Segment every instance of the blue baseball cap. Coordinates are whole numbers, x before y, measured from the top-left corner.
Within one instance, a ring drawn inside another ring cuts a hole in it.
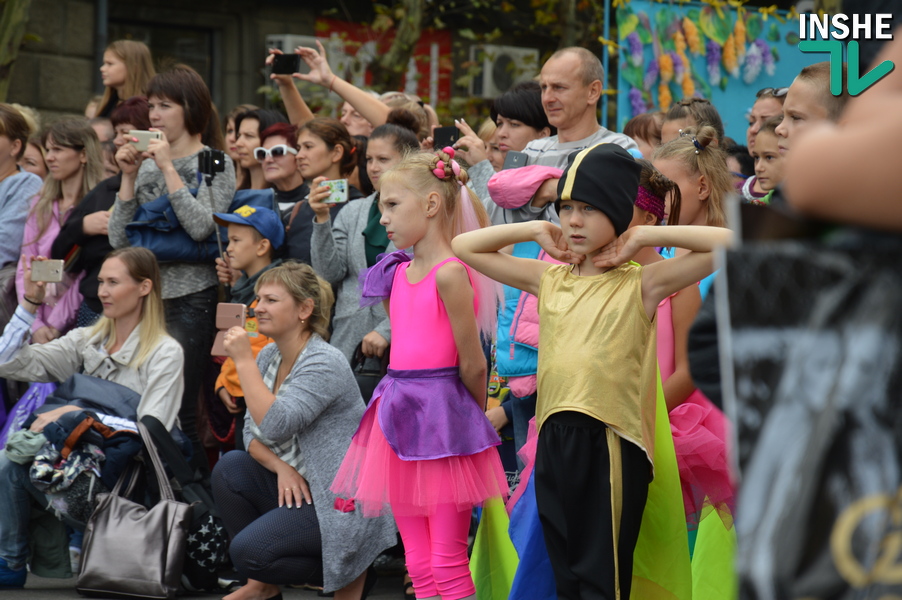
[[[230,223],[253,227],[265,238],[269,240],[273,248],[277,249],[284,243],[285,233],[284,227],[278,214],[274,211],[267,208],[244,205],[230,213],[213,213],[214,222],[226,227]]]

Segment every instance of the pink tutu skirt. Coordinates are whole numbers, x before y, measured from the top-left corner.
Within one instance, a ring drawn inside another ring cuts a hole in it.
[[[674,445],[681,482],[687,521],[690,525],[697,525],[707,507],[716,509],[727,526],[731,525],[734,500],[734,485],[729,464],[727,434],[728,422],[724,414],[697,390],[669,414]]]
[[[377,406],[366,412],[330,489],[340,497],[353,499],[368,518],[386,513],[389,507],[393,514],[403,516],[422,516],[431,514],[437,504],[455,504],[459,510],[465,510],[494,497],[507,497],[508,489],[507,480],[496,448],[491,447],[471,455],[407,461],[401,460],[390,446],[379,425]]]

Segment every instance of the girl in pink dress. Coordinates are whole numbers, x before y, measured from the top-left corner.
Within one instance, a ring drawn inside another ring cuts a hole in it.
[[[495,448],[501,441],[484,413],[487,365],[479,334],[492,335],[499,289],[492,281],[473,271],[453,255],[450,242],[454,235],[490,224],[481,202],[467,190],[467,173],[455,162],[453,149],[447,147],[438,153],[413,155],[382,176],[380,200],[383,225],[396,248],[413,250],[413,258],[402,250],[385,256],[373,267],[361,275],[362,304],[386,300],[392,331],[389,372],[376,389],[331,490],[360,504],[366,516],[378,515],[390,506],[404,543],[408,570],[418,599],[437,598],[452,600],[476,597],[468,563],[467,538],[472,507],[490,498],[506,496],[507,480]]]
[[[734,488],[727,453],[727,421],[725,415],[696,388],[690,377],[686,343],[689,329],[702,302],[697,286],[691,286],[664,299],[658,306],[656,323],[658,364],[668,411],[681,482],[685,512],[690,532],[694,532],[707,507],[714,506],[727,526],[731,525]],[[676,184],[656,170],[648,161],[640,160],[643,169],[640,178],[640,185],[630,226],[662,224],[665,213],[665,196],[672,195],[668,224],[675,225],[679,220],[680,192]],[[651,249],[643,249],[634,259],[642,265],[666,260]]]

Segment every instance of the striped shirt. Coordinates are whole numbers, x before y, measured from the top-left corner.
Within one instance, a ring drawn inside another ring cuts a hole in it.
[[[293,435],[280,443],[269,439],[265,436],[251,417],[249,410],[245,417],[249,425],[250,431],[253,437],[270,449],[278,458],[295,469],[302,477],[306,477],[306,470],[297,435]],[[271,361],[263,375],[264,384],[273,392],[274,385],[278,370],[281,364],[281,359]],[[306,346],[298,358],[299,361],[306,350]]]

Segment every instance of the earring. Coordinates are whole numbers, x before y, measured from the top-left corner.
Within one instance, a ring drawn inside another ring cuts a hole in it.
[[[303,319],[302,318],[300,322],[301,324],[305,323],[305,320]]]

